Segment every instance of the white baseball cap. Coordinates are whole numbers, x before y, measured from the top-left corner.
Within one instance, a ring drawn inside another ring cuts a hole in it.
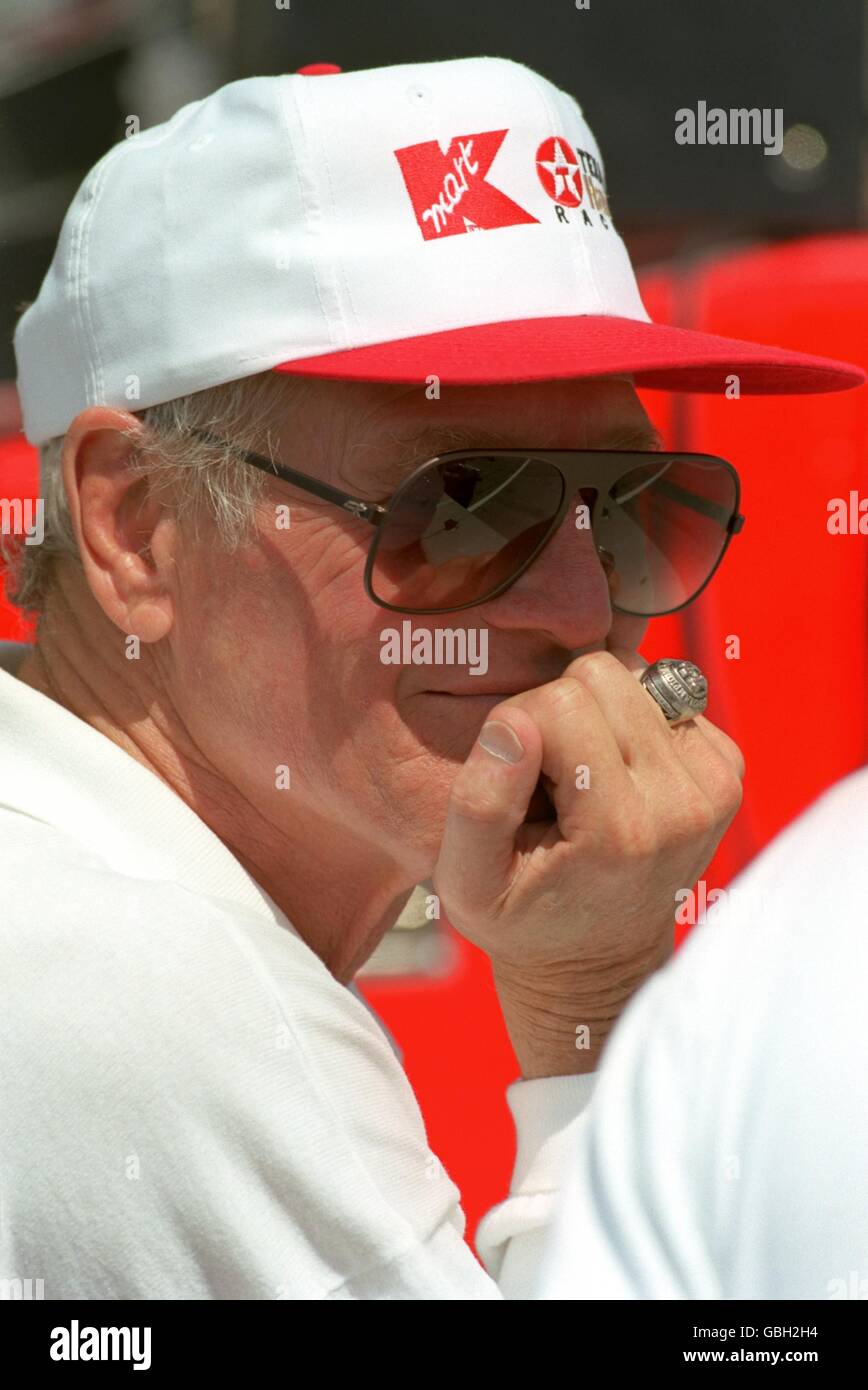
[[[472,58],[344,73],[329,65],[230,83],[159,125],[121,141],[89,172],[66,214],[55,255],[36,300],[20,319],[14,339],[25,432],[34,445],[64,432],[80,409],[99,404],[134,410],[269,369],[310,376],[391,382],[498,383],[630,373],[638,386],[717,392],[734,371],[744,393],[835,391],[862,384],[866,376],[858,366],[650,322],[626,250],[612,220],[601,154],[576,100],[522,64],[496,58]]]

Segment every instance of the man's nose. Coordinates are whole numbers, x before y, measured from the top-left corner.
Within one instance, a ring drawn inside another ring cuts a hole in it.
[[[577,516],[574,506],[570,510],[556,533],[528,568],[504,594],[479,607],[496,628],[544,630],[558,644],[569,650],[604,640],[611,626],[611,604],[605,570],[589,526],[576,526]],[[582,508],[577,519],[584,522],[587,514]],[[581,497],[576,495],[575,504],[580,505]]]

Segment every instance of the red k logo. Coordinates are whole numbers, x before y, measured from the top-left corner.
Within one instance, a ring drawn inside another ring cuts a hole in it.
[[[486,180],[486,175],[508,131],[501,130],[454,137],[444,154],[436,140],[394,150],[423,236],[427,240],[473,231],[538,222],[535,218]]]

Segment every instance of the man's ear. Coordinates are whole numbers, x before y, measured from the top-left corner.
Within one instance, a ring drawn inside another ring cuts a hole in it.
[[[84,573],[91,593],[108,618],[125,633],[150,643],[160,640],[171,628],[174,617],[173,592],[170,583],[177,557],[178,526],[164,506],[149,495],[149,479],[132,473],[130,464],[136,444],[146,433],[144,424],[130,413],[104,407],[89,407],[75,417],[66,433],[62,453],[63,479]]]

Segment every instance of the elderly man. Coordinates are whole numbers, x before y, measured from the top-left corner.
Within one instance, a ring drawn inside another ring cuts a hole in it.
[[[26,434],[42,450],[45,543],[21,549],[17,601],[40,614],[36,647],[0,682],[3,878],[2,1275],[45,1279],[45,1296],[89,1298],[495,1298],[521,1296],[534,1284],[567,1136],[579,1123],[603,1042],[629,998],[670,953],[675,894],[699,877],[739,803],[742,760],[730,738],[703,718],[702,675],[687,663],[645,675],[637,649],[648,618],[687,604],[707,582],[740,524],[737,475],[724,459],[661,452],[633,383],[714,390],[738,373],[742,390],[840,390],[862,379],[846,365],[650,324],[608,207],[601,156],[576,102],[524,67],[496,59],[469,60],[347,74],[328,69],[234,83],[114,148],[91,172],[69,209],[51,270],[15,334]],[[460,1195],[428,1148],[422,1116],[389,1040],[351,983],[417,884],[431,877],[450,923],[485,952],[521,1073],[508,1092],[519,1145],[511,1193],[480,1228],[481,1267],[464,1241]]]

